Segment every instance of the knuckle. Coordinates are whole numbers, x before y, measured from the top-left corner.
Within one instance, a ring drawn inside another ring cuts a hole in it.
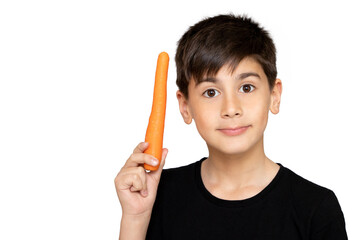
[[[132,153],[129,158],[128,161],[128,163],[135,162],[137,162],[137,154],[136,153]]]
[[[143,167],[139,167],[137,168],[137,172],[139,175],[143,175],[144,173],[144,168]]]
[[[122,171],[120,171],[116,176],[114,179],[114,182],[117,183],[120,181],[121,181],[122,173]]]
[[[129,158],[129,159],[133,160],[135,157],[136,156],[135,153],[132,153]]]
[[[133,175],[132,173],[132,178],[133,182],[139,182],[141,180],[139,175],[135,173]]]

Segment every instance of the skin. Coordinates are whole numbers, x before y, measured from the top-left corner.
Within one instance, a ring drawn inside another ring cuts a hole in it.
[[[268,185],[278,172],[279,166],[268,158],[264,153],[263,138],[268,119],[268,113],[278,114],[279,110],[282,88],[281,79],[276,79],[275,85],[271,92],[265,73],[260,64],[252,58],[244,58],[232,73],[227,66],[223,66],[213,78],[217,82],[202,82],[197,86],[192,78],[188,87],[188,99],[178,90],[177,95],[180,111],[185,123],[189,124],[194,120],[199,133],[206,143],[209,151],[209,157],[202,163],[201,176],[205,186],[213,195],[219,198],[229,200],[239,200],[248,198],[257,194]],[[220,129],[241,126],[249,126],[245,132],[236,136],[229,136],[222,133]],[[260,77],[248,76],[240,81],[239,77],[241,73],[257,73]]]

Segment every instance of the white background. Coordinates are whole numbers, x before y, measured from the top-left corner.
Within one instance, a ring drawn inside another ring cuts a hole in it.
[[[265,151],[269,158],[286,166],[305,178],[331,189],[336,193],[345,215],[349,239],[360,239],[358,223],[360,195],[358,189],[359,179],[359,115],[360,92],[359,64],[360,46],[359,27],[360,17],[354,1],[303,1],[296,3],[273,1],[193,1],[82,1],[78,0],[48,1],[13,1],[0,2],[0,239],[114,239],[118,237],[121,214],[121,208],[117,198],[113,180],[135,146],[144,139],[151,107],[157,53],[167,51],[171,57],[168,84],[168,99],[164,145],[169,151],[166,168],[175,167],[191,163],[207,155],[206,145],[198,134],[194,123],[187,125],[182,121],[175,95],[177,89],[174,58],[177,41],[189,26],[206,17],[222,13],[246,14],[262,24],[273,36],[278,52],[278,76],[284,82],[280,113],[270,116],[265,136]]]

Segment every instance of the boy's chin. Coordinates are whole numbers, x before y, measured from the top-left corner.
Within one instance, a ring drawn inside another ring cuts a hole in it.
[[[218,146],[215,151],[219,153],[219,154],[223,154],[225,156],[240,156],[245,154],[249,151],[249,147],[248,144],[244,143],[232,144],[221,143],[223,144],[217,145]]]

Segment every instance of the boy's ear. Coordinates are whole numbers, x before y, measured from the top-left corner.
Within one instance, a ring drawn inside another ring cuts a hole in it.
[[[273,89],[271,93],[271,97],[270,110],[273,114],[275,114],[279,113],[280,103],[282,91],[282,83],[280,79],[276,79]]]
[[[183,93],[179,90],[176,92],[176,96],[178,100],[179,104],[179,109],[182,116],[186,124],[190,124],[192,121],[192,116],[189,108],[188,101],[185,97]]]

